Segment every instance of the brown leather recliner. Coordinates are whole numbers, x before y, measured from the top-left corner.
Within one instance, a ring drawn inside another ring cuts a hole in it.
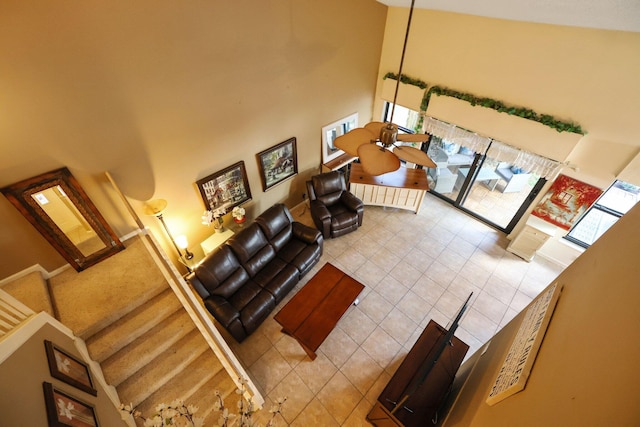
[[[306,182],[310,203],[310,212],[315,225],[322,233],[324,238],[337,237],[356,230],[363,222],[364,207],[363,202],[347,190],[344,176],[339,170],[313,176],[311,180]]]

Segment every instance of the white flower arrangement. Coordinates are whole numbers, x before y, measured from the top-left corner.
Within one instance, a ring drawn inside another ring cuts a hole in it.
[[[149,418],[144,417],[141,412],[135,409],[132,404],[127,405],[121,404],[120,409],[124,420],[129,416],[143,420],[145,427],[160,427],[164,426],[189,427],[204,427],[204,418],[195,416],[199,408],[192,405],[187,405],[181,400],[176,400],[168,405],[163,403],[156,406],[156,414]],[[239,427],[256,427],[260,426],[251,418],[256,412],[252,402],[241,398],[238,403],[238,414],[231,414],[225,406],[221,394],[216,389],[215,393],[216,399],[214,403],[214,410],[220,413],[217,426],[222,427],[236,426]],[[273,407],[269,411],[272,415],[265,427],[271,427],[275,426],[275,417],[282,412],[282,407],[287,398],[280,398]],[[246,381],[241,378],[241,387],[236,390],[236,393],[242,396],[244,395]]]
[[[224,207],[220,207],[213,210],[205,210],[201,218],[203,225],[210,226],[216,219],[221,225],[223,216],[226,212],[226,209]]]
[[[232,213],[233,218],[237,219],[241,219],[244,218],[246,212],[245,209],[239,206],[237,206],[233,208]]]

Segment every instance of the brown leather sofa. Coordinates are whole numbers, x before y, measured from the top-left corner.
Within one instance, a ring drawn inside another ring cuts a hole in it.
[[[218,322],[240,343],[258,327],[299,281],[321,258],[323,247],[323,237],[317,230],[294,221],[288,209],[282,204],[276,204],[263,213],[250,225],[235,235],[215,251],[207,255],[203,261],[186,278],[203,300],[205,306]]]
[[[356,230],[363,222],[364,207],[363,202],[347,190],[344,175],[338,170],[313,176],[311,180],[306,182],[310,203],[310,213],[315,225],[322,232],[324,239],[337,237]]]

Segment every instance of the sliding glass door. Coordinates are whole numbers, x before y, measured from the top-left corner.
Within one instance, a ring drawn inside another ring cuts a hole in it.
[[[429,169],[429,176],[432,181],[432,192],[450,201],[456,206],[499,229],[509,233],[538,193],[545,180],[535,173],[522,167],[517,167],[505,161],[500,161],[490,157],[491,151],[488,147],[485,152],[479,153],[473,150],[437,137],[433,137],[428,151],[438,168]]]
[[[465,191],[458,201],[460,206],[478,215],[502,229],[508,232],[519,219],[537,193],[532,194],[541,177],[505,162],[501,162],[486,156],[483,162],[474,170],[474,174],[471,169],[458,172],[467,176]]]

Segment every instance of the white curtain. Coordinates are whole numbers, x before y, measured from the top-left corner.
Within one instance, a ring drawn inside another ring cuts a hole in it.
[[[517,167],[521,168],[529,173],[533,173],[548,180],[552,180],[556,178],[562,167],[562,163],[531,153],[498,141],[488,138],[458,127],[456,125],[441,121],[432,117],[426,116],[424,122],[424,131],[445,140],[468,148],[479,153],[487,153],[487,156],[500,162],[505,162]]]
[[[548,180],[554,180],[557,176],[563,166],[560,162],[545,158],[535,154],[527,152],[501,142],[494,140],[491,145],[487,153],[488,157],[495,159],[501,162],[506,162],[512,165],[539,176]]]
[[[424,128],[425,132],[438,137],[449,142],[455,143],[480,153],[484,153],[489,146],[491,139],[466,130],[453,125],[428,116],[426,116],[424,122]]]

